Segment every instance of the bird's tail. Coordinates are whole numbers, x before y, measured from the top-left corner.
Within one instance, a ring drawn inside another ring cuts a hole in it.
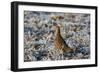
[[[63,52],[74,52],[74,50],[75,49],[71,48],[67,47],[69,48],[65,48],[64,47]]]

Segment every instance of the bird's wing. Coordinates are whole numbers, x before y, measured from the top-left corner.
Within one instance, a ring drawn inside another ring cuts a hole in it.
[[[67,45],[63,38],[61,38],[63,45],[63,47],[66,47],[64,46],[69,47],[68,44]]]

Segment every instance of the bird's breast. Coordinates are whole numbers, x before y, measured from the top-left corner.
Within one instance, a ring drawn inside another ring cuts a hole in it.
[[[55,48],[60,49],[61,49],[62,44],[63,45],[60,37],[58,37],[60,36],[56,37],[54,42]]]

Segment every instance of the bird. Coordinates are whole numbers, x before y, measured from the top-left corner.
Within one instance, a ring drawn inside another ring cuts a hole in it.
[[[62,52],[62,54],[72,52],[74,50],[68,46],[65,41],[61,35],[60,29],[60,25],[54,24],[55,25],[51,28],[55,30],[54,34],[55,34],[54,44],[54,48]]]

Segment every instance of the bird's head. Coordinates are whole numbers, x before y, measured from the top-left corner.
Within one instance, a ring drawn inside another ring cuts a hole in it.
[[[60,33],[60,29],[62,26],[60,24],[54,23],[51,29],[51,31],[55,34]]]
[[[60,30],[61,26],[62,28],[61,24],[53,23],[53,25],[51,29],[51,30],[56,31],[56,30]]]

